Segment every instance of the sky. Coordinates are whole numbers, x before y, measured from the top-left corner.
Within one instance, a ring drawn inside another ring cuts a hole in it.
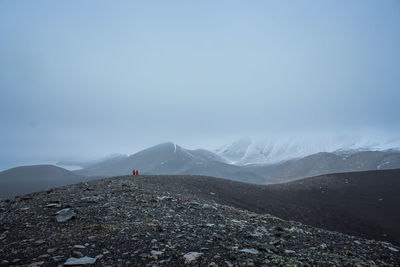
[[[150,146],[167,141],[175,142],[185,147],[214,149],[243,136],[267,139],[271,136],[319,136],[340,134],[371,138],[378,142],[399,137],[400,129],[400,0],[287,1],[86,1],[0,0],[0,170],[19,165],[50,162],[64,159],[97,157],[115,153],[131,154]]]

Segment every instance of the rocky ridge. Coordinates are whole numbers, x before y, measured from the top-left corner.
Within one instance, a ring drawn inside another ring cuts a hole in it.
[[[0,264],[8,266],[52,266],[92,264],[98,266],[178,266],[183,264],[206,266],[275,266],[281,264],[291,266],[325,265],[398,266],[400,262],[399,248],[387,242],[368,240],[312,227],[293,221],[286,221],[268,214],[262,215],[216,203],[212,198],[196,197],[179,190],[167,191],[160,185],[146,183],[152,176],[125,176],[104,179],[57,188],[0,202]]]

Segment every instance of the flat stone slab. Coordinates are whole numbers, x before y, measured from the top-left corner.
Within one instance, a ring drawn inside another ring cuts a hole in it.
[[[96,262],[96,258],[88,257],[89,256],[85,256],[81,258],[76,258],[72,257],[67,259],[67,261],[63,264],[66,265],[81,265],[94,264]]]

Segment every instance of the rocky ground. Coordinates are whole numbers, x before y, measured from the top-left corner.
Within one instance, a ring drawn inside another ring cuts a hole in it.
[[[217,203],[213,200],[216,193],[209,190],[210,198],[194,196],[178,186],[173,190],[166,191],[161,183],[150,183],[152,176],[127,176],[110,178],[53,189],[0,202],[0,264],[7,266],[49,266],[83,264],[92,264],[100,266],[178,266],[186,264],[200,266],[272,266],[283,265],[287,266],[318,265],[399,266],[400,262],[399,248],[389,243],[358,238],[339,233],[322,230],[291,221],[286,221],[270,215],[262,215]]]

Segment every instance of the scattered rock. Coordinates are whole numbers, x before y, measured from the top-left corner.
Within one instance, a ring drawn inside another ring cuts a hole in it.
[[[354,254],[349,250],[347,250],[344,252],[346,256],[353,256]]]
[[[165,252],[152,250],[151,253],[153,256],[159,256],[163,254]]]
[[[48,250],[47,248],[47,253],[52,253],[56,251],[58,249],[56,248],[49,248]]]
[[[4,232],[4,233],[0,235],[0,241],[5,239],[7,236],[7,232],[9,231]]]
[[[257,254],[260,252],[258,250],[254,249],[246,249],[248,248],[239,250],[241,252],[252,254]]]
[[[88,257],[89,256],[85,256],[81,258],[76,258],[72,257],[67,259],[67,261],[63,264],[66,265],[81,265],[94,264],[96,262],[96,258]]]
[[[52,257],[52,259],[56,262],[63,260],[64,258],[65,257],[59,255],[57,256]]]
[[[76,215],[74,211],[70,208],[65,208],[67,209],[63,209],[57,212],[56,218],[57,222],[65,222],[75,217]]]
[[[324,243],[323,242],[320,246],[320,248],[324,250],[327,249],[328,246]]]
[[[293,250],[286,249],[285,248],[284,253],[288,254],[292,254],[297,253]]]
[[[39,261],[41,262],[34,262],[28,265],[28,267],[33,267],[42,266],[44,263],[44,261]]]
[[[183,256],[185,260],[185,263],[190,263],[197,260],[197,259],[203,255],[204,255],[203,253],[195,252],[191,252],[187,253]]]
[[[33,243],[37,246],[39,246],[45,243],[45,240],[37,240]]]
[[[79,251],[73,251],[72,253],[72,257],[73,256],[77,258],[81,258],[85,256]]]
[[[165,200],[166,201],[172,200],[173,198],[169,196],[160,196],[162,197],[157,197],[158,200],[161,201]]]
[[[216,239],[221,240],[225,239],[224,238],[223,236],[217,233],[213,233],[213,235]]]

